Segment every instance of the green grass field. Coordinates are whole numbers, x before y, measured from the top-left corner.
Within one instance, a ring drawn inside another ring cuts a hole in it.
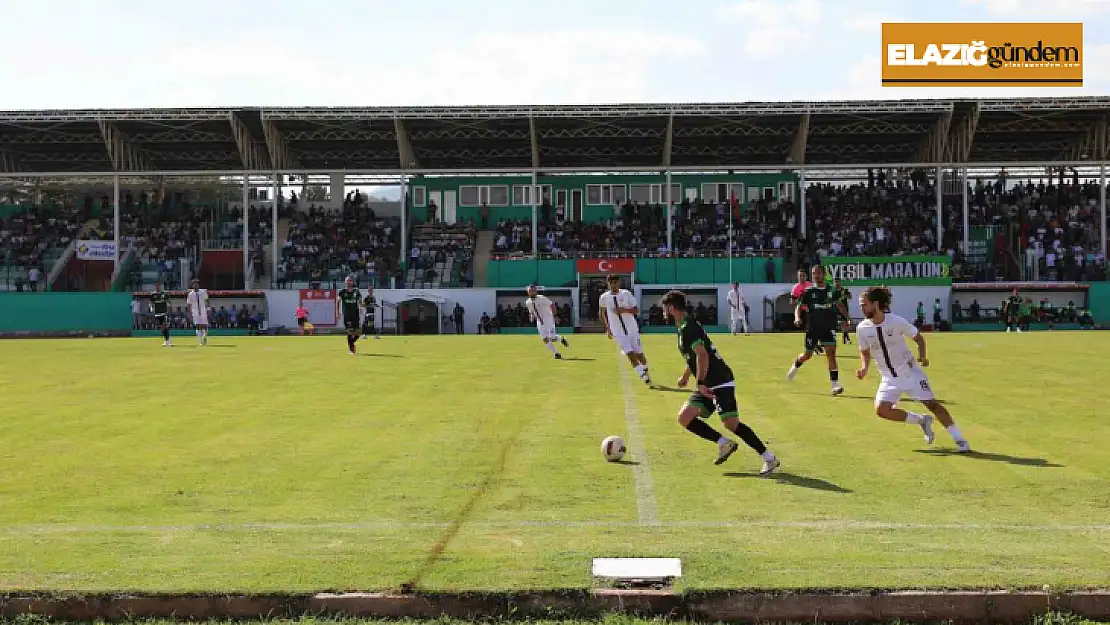
[[[601,556],[663,556],[683,558],[681,588],[1110,586],[1110,415],[1102,386],[1110,378],[1109,335],[1096,333],[982,334],[930,335],[931,379],[978,453],[958,456],[943,429],[928,450],[917,427],[882,422],[871,414],[877,378],[855,381],[856,349],[849,346],[840,359],[847,395],[833,399],[822,364],[814,361],[790,384],[783,377],[801,343],[801,336],[716,337],[720,351],[739,374],[742,415],[784,460],[781,475],[758,479],[759,458],[744,448],[722,467],[714,467],[715,447],[682,430],[673,419],[686,393],[645,389],[602,336],[571,337],[571,361],[554,362],[534,336],[397,338],[360,342],[361,357],[348,356],[343,337],[225,338],[199,350],[189,337],[164,350],[159,339],[27,340],[0,344],[0,589],[199,591],[375,590],[411,583],[422,589],[512,589],[590,586],[590,559]],[[672,335],[644,337],[657,382],[673,385],[682,367]],[[607,434],[620,434],[647,454],[633,454],[638,465],[604,463],[598,445]]]

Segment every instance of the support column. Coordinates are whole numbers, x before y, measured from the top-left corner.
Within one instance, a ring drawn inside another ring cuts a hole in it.
[[[270,280],[271,288],[276,287],[276,278],[280,257],[280,251],[278,248],[278,226],[279,216],[278,211],[279,199],[281,191],[281,179],[280,174],[274,172],[273,177],[273,190],[271,195],[272,211],[272,236],[271,240],[272,254],[272,265],[270,273]]]
[[[800,233],[803,239],[806,235],[807,208],[806,195],[806,188],[805,169],[800,169],[799,174],[800,213]]]
[[[244,171],[243,178],[242,213],[242,226],[243,230],[242,235],[243,257],[244,283],[244,289],[249,289],[251,286],[248,281],[249,270],[250,266],[249,243],[249,199],[250,179],[248,174]]]
[[[1107,256],[1107,239],[1108,235],[1107,218],[1107,188],[1106,163],[1100,164],[1100,213],[1101,217],[1100,228],[1101,235],[1100,246],[1101,251],[1105,260]]]
[[[399,182],[401,189],[401,247],[401,263],[407,263],[408,259],[408,191],[406,183],[406,176],[402,172]]]
[[[531,201],[532,239],[532,254],[533,258],[538,258],[538,217],[537,196],[539,192],[537,181],[537,172],[534,168],[532,171],[530,197]]]
[[[943,253],[943,188],[942,190],[944,176],[942,167],[938,165],[935,178],[936,190],[936,211],[937,225],[936,232],[938,253]]]
[[[666,191],[666,196],[667,200],[665,212],[666,224],[666,236],[668,253],[673,254],[673,208],[675,204],[675,198],[671,197],[672,180],[670,170],[665,171]]]
[[[962,171],[962,198],[963,250],[962,254],[966,257],[969,251],[969,243],[970,239],[969,230],[969,213],[968,168],[965,166]]]
[[[120,271],[120,179],[119,175],[113,175],[112,180],[112,241],[115,241],[115,258],[113,259],[112,270],[114,273]],[[1106,214],[1106,210],[1102,210],[1103,215]]]

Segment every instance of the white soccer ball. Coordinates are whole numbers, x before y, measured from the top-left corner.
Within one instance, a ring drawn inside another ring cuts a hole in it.
[[[621,437],[614,435],[606,437],[602,442],[601,447],[602,454],[608,462],[616,462],[623,459],[627,451],[625,443]]]

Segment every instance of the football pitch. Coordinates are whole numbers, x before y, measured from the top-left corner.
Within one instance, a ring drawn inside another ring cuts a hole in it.
[[[932,383],[977,451],[959,456],[943,428],[930,448],[918,427],[879,421],[871,408],[878,377],[856,381],[857,350],[849,345],[839,357],[845,396],[831,398],[824,363],[815,359],[790,383],[784,376],[801,345],[802,335],[713,338],[739,377],[741,415],[783,460],[781,474],[759,479],[760,459],[744,446],[723,466],[713,466],[717,448],[678,427],[674,418],[689,391],[646,389],[604,336],[571,336],[570,361],[553,361],[535,336],[396,337],[359,341],[360,356],[347,355],[343,337],[215,338],[203,349],[189,336],[165,350],[158,339],[14,340],[2,344],[0,423],[0,590],[223,592],[380,590],[407,586],[429,590],[487,590],[589,587],[592,557],[679,557],[684,565],[680,589],[737,588],[1110,587],[1110,417],[1105,386],[1110,375],[1106,333],[986,333],[929,335]],[[644,337],[655,382],[673,387],[682,369],[673,334]],[[610,433],[624,436],[632,451],[624,464],[606,463],[599,442]]]

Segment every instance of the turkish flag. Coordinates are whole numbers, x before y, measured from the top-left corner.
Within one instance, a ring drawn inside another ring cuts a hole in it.
[[[635,259],[578,259],[576,262],[576,269],[578,273],[587,275],[614,274],[632,274],[635,270]]]

